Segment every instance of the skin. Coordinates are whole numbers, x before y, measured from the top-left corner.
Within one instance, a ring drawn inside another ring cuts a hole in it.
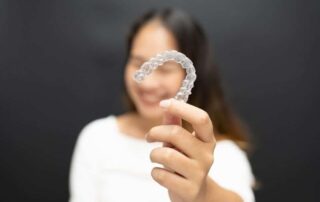
[[[212,122],[205,111],[192,105],[173,99],[168,99],[174,96],[180,87],[181,83],[185,76],[185,72],[178,64],[172,63],[167,63],[162,67],[160,67],[147,77],[141,84],[137,84],[132,78],[134,73],[144,61],[162,51],[174,49],[178,50],[174,36],[158,21],[154,20],[144,25],[135,37],[132,48],[130,57],[125,69],[125,83],[130,97],[137,108],[137,113],[126,113],[117,117],[118,126],[123,133],[141,139],[145,138],[147,142],[163,142],[163,146],[152,150],[150,154],[150,161],[161,164],[165,167],[155,167],[151,173],[153,179],[161,185],[168,189],[168,193],[172,202],[199,202],[228,201],[235,202],[242,201],[238,195],[231,191],[222,188],[209,177],[208,173],[213,163],[213,153],[216,143]],[[190,123],[194,130],[191,134],[180,125],[182,119]]]

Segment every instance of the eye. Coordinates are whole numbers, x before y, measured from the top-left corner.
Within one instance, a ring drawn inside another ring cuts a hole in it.
[[[178,64],[171,62],[167,62],[165,63],[160,67],[157,69],[159,72],[166,73],[172,73],[180,70],[180,68]]]
[[[136,56],[132,55],[134,56],[131,56],[129,60],[129,64],[136,68],[140,68],[141,66],[145,61],[145,60],[140,57]]]

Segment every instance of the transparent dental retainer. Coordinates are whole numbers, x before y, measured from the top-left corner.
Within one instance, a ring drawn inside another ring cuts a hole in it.
[[[174,61],[179,64],[180,64],[182,68],[186,70],[186,74],[187,73],[185,78],[182,82],[181,86],[174,98],[181,101],[187,102],[188,98],[191,93],[191,89],[194,87],[194,83],[196,79],[196,72],[193,64],[191,60],[186,56],[182,53],[179,52],[175,50],[169,50],[158,54],[154,57],[153,57],[141,65],[140,69],[135,72],[133,78],[135,81],[139,83],[143,81],[145,77],[149,75],[156,69],[163,64],[168,61]]]

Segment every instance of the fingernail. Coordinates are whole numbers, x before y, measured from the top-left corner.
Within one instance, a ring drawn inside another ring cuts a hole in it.
[[[160,107],[167,108],[168,108],[171,103],[171,99],[166,99],[168,100],[164,100],[160,101],[160,105],[159,103]]]

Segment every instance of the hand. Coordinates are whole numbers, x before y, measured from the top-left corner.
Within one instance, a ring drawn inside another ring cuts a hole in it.
[[[164,165],[164,168],[157,167],[153,168],[151,174],[154,180],[168,189],[169,195],[172,202],[202,202],[206,201],[207,191],[208,173],[213,162],[213,153],[216,142],[214,135],[212,123],[208,114],[203,110],[184,102],[173,99],[169,99],[164,102],[165,106],[163,106],[164,112],[163,124],[168,124],[154,127],[145,135],[148,142],[164,142],[164,146],[153,149],[150,155],[151,161]],[[181,118],[191,124],[194,130],[192,133],[181,127]]]

